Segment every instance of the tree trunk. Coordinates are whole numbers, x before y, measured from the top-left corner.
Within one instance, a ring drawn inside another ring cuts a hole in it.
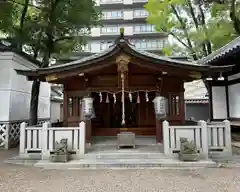
[[[56,0],[53,4],[51,9],[49,18],[48,19],[48,26],[46,32],[47,35],[46,44],[47,49],[44,52],[43,59],[40,68],[48,67],[50,56],[51,54],[54,49],[53,40],[53,32],[54,28],[53,21],[55,20],[55,16],[54,12],[56,7],[59,2],[59,0]],[[35,125],[37,124],[38,114],[38,105],[39,97],[40,85],[40,81],[34,80],[33,84],[32,85],[31,99],[30,108],[30,125]]]
[[[23,8],[21,13],[20,24],[17,36],[13,39],[12,45],[13,47],[19,49],[17,50],[22,50],[22,39],[24,24],[27,14],[29,5],[29,0],[25,0],[24,5],[23,3]]]
[[[238,35],[240,35],[240,21],[238,17],[236,15],[236,10],[235,6],[236,0],[231,0],[230,15],[230,17],[233,23],[234,27],[235,30]]]
[[[38,117],[38,109],[39,95],[40,85],[40,81],[34,80],[32,86],[31,96],[30,109],[30,118],[29,125],[37,125]]]

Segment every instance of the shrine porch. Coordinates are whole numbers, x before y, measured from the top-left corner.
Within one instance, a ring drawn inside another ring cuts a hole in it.
[[[91,154],[100,153],[108,153],[108,154],[112,153],[119,154],[126,153],[126,155],[134,153],[148,153],[146,154],[153,153],[164,153],[163,149],[163,145],[161,143],[157,144],[156,141],[156,137],[152,136],[136,136],[135,141],[136,146],[133,150],[133,148],[122,148],[118,149],[117,146],[118,146],[117,141],[117,137],[93,137],[92,140],[92,145],[88,147],[87,152],[87,153]]]

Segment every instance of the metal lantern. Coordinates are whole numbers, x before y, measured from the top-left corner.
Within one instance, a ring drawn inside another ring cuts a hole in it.
[[[160,96],[156,96],[153,101],[154,105],[155,115],[156,115],[156,119],[160,120],[161,119],[165,119],[167,117],[168,109],[168,102],[167,98]]]
[[[83,100],[83,114],[85,118],[90,119],[92,118],[93,114],[93,98],[89,97],[84,97]]]

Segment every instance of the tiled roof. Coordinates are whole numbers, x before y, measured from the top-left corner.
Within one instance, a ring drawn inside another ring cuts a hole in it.
[[[204,66],[196,62],[191,62],[177,59],[173,59],[169,57],[163,56],[159,56],[159,55],[137,49],[135,46],[131,45],[128,41],[124,39],[120,39],[119,42],[120,43],[126,43],[127,46],[132,50],[137,53],[141,55],[149,58],[152,59],[163,61],[170,63],[183,65],[188,66],[192,66],[196,67],[201,66],[199,67]],[[79,65],[80,64],[84,65],[83,63],[94,60],[95,59],[110,54],[113,50],[119,46],[118,44],[115,44],[113,45],[107,49],[98,53],[82,58],[74,61],[65,63],[63,64],[55,65],[45,68],[44,68],[38,70],[53,69],[57,69],[69,66]],[[207,64],[206,67],[208,67]]]
[[[238,37],[236,38],[224,46],[217,50],[205,57],[204,57],[196,62],[201,63],[202,63],[206,64],[211,62],[216,59],[223,56],[240,48],[240,37]]]

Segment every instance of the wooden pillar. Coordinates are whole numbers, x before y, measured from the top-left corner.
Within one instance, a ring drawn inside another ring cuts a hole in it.
[[[210,121],[214,120],[213,119],[213,104],[212,89],[212,82],[210,81],[208,81],[208,85],[209,99],[208,98],[209,102],[209,113]]]
[[[68,111],[68,95],[66,90],[63,91],[63,97],[64,95],[63,100],[64,98],[63,103],[63,125],[66,126],[67,126],[67,120],[69,112]]]
[[[158,143],[162,143],[163,139],[162,123],[162,121],[161,120],[157,120],[156,118],[156,142]],[[160,93],[158,92],[156,92],[155,96],[160,96]]]
[[[225,78],[225,87],[226,97],[226,101],[227,115],[227,119],[231,118],[230,117],[230,113],[229,100],[229,91],[228,80],[229,79]]]
[[[156,139],[157,143],[162,143],[163,139],[162,123],[162,121],[161,120],[157,120],[156,118]]]
[[[91,144],[92,130],[91,120],[85,120],[86,126],[86,143]],[[83,93],[83,96],[86,96],[91,97],[91,92],[87,91]],[[83,106],[82,105],[81,110],[83,110]]]
[[[180,114],[181,123],[184,124],[185,122],[185,103],[184,96],[184,92],[180,92],[179,97],[179,105],[180,103],[179,109],[180,113],[179,116]]]
[[[86,126],[86,143],[87,143],[91,144],[92,130],[91,120],[87,120],[86,122],[85,120]]]

